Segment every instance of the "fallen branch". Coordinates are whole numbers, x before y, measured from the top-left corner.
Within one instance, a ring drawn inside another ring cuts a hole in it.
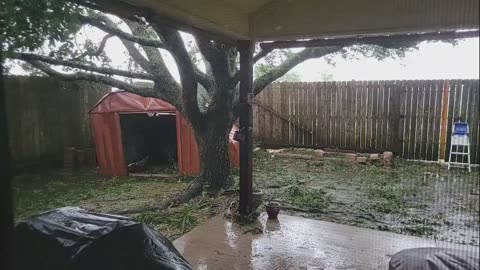
[[[158,203],[148,206],[132,209],[130,209],[118,212],[115,214],[126,215],[130,215],[148,211],[162,211],[168,208],[173,206],[177,206],[187,202],[192,199],[201,194],[203,190],[203,182],[197,177],[187,188],[184,192],[178,194],[174,197],[169,199],[164,200]]]

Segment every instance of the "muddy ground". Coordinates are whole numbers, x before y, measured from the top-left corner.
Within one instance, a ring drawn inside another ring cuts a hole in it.
[[[255,187],[264,191],[266,200],[275,200],[298,210],[286,210],[292,214],[345,224],[418,236],[464,244],[479,246],[479,173],[477,168],[471,173],[458,169],[449,171],[437,164],[427,164],[396,159],[392,168],[386,168],[380,165],[365,165],[348,163],[340,159],[307,160],[295,158],[279,157],[262,149],[255,152],[254,167]],[[291,152],[304,154],[312,153],[307,150],[292,149],[281,153]]]

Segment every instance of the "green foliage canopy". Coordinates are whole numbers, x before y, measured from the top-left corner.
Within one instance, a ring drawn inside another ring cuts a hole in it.
[[[81,25],[78,20],[76,15],[82,11],[81,7],[73,3],[63,0],[2,0],[0,3],[0,38],[1,50],[8,53],[18,50],[33,50],[41,46],[48,40],[51,44],[57,41],[67,41],[73,33],[77,32]]]

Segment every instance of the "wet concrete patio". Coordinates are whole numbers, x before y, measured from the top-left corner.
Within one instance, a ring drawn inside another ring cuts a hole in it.
[[[478,253],[478,247],[464,246],[421,238],[327,222],[299,217],[284,215],[279,215],[278,220],[268,220],[264,214],[259,219],[258,227],[264,231],[260,234],[252,234],[252,227],[242,227],[227,220],[221,216],[216,216],[173,242],[178,251],[192,264],[194,269],[208,270],[223,269],[263,269],[267,270],[280,269],[356,269],[360,270],[387,269],[390,256],[404,249],[422,247],[446,247],[477,250]]]

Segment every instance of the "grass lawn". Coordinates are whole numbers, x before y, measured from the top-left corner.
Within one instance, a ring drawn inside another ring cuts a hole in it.
[[[158,200],[166,199],[187,188],[192,178],[186,177],[181,177],[170,179],[161,178],[125,177],[104,178],[91,171],[85,171],[69,174],[58,171],[47,173],[22,175],[14,179],[14,192],[16,221],[50,209],[66,206],[76,206],[95,211],[109,213],[119,213],[126,210],[135,209],[147,206]],[[213,198],[208,196],[200,196],[189,203],[178,207],[172,207],[162,212],[148,211],[137,214],[129,215],[134,219],[149,224],[171,240],[175,239],[205,220],[221,211],[223,204],[227,204],[228,197],[222,196]]]

